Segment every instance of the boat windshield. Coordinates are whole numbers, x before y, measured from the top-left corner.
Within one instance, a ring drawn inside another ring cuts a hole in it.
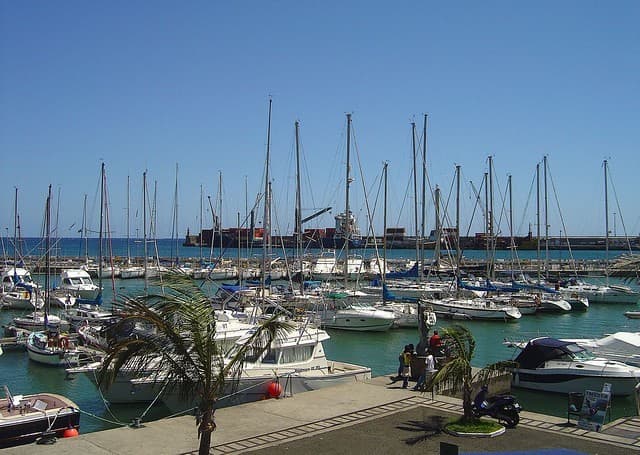
[[[593,353],[575,344],[571,344],[566,346],[567,350],[571,351],[573,359],[579,361],[593,360],[596,356]]]

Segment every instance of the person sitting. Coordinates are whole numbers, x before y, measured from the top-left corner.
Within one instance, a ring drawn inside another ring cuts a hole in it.
[[[487,405],[488,390],[488,386],[487,385],[483,385],[477,395],[475,396],[474,401],[474,406],[478,409],[482,409],[486,407]]]

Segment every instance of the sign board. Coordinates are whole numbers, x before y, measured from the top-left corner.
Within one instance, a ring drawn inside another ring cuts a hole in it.
[[[590,431],[600,431],[604,423],[609,406],[611,397],[610,387],[606,387],[602,390],[609,390],[600,392],[589,390],[585,390],[583,403],[580,411],[580,415],[578,421],[578,427]]]

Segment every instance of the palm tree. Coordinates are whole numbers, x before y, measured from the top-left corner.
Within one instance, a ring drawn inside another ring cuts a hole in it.
[[[151,293],[137,297],[121,296],[115,305],[123,317],[118,326],[125,327],[137,322],[141,322],[152,329],[135,337],[116,341],[110,345],[99,373],[99,382],[107,387],[112,384],[121,368],[125,367],[134,374],[143,374],[155,369],[156,378],[168,390],[176,390],[185,401],[198,403],[196,420],[199,442],[199,455],[209,454],[212,433],[215,429],[214,415],[218,398],[222,397],[227,383],[237,384],[246,353],[258,355],[269,348],[271,342],[291,329],[291,324],[274,317],[258,325],[253,333],[231,359],[225,359],[222,345],[216,338],[216,322],[209,298],[194,280],[182,273],[174,271],[162,277],[163,292],[158,294]],[[157,369],[159,359],[163,369]]]
[[[457,324],[445,329],[442,333],[442,341],[447,354],[448,361],[429,379],[426,385],[427,390],[433,390],[432,387],[441,385],[455,393],[462,391],[463,407],[463,421],[470,421],[474,419],[472,409],[472,387],[474,383],[486,384],[491,379],[507,372],[515,366],[515,362],[507,361],[497,362],[486,366],[473,375],[471,361],[474,355],[476,344],[472,334],[466,327]]]

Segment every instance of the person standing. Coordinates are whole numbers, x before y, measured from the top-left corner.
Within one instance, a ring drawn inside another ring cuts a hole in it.
[[[402,375],[403,383],[402,388],[407,388],[410,375],[410,368],[412,356],[413,356],[411,348],[407,345],[402,355],[403,362],[403,366]]]
[[[409,345],[405,345],[403,349],[400,353],[398,359],[399,363],[398,368],[396,380],[400,380],[403,376],[404,362],[404,353],[409,349]]]
[[[428,350],[425,359],[425,369],[423,373],[419,377],[415,386],[412,390],[422,390],[422,389],[426,383],[428,377],[431,377],[436,371],[435,364],[435,360],[430,350]]]
[[[441,337],[439,335],[437,330],[434,330],[434,332],[429,341],[429,345],[431,353],[435,356],[439,356],[442,343]]]

